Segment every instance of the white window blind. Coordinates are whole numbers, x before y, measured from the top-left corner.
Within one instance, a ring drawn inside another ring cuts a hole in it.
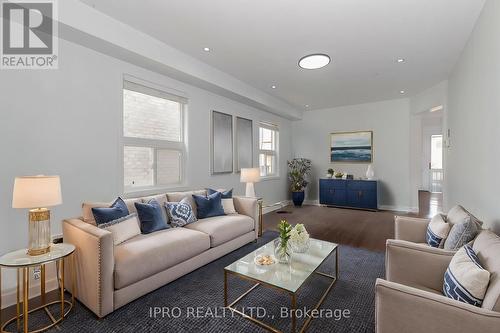
[[[129,191],[159,187],[166,187],[182,183],[182,164],[186,149],[184,141],[184,114],[188,99],[129,81],[124,81],[123,90],[123,149],[124,183],[125,191]]]

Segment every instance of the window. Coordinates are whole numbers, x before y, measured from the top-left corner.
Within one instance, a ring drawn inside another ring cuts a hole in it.
[[[124,81],[123,94],[123,143],[124,187],[126,192],[148,188],[163,187],[181,184],[183,180],[182,169],[183,158],[185,154],[185,150],[183,123],[184,114],[187,103],[186,99],[152,88],[128,81]]]
[[[279,139],[279,132],[277,126],[265,123],[261,123],[259,127],[259,163],[260,173],[262,177],[267,177],[278,176],[279,171],[278,161]]]
[[[443,145],[443,136],[441,135],[432,135],[431,138],[431,169],[442,169]]]

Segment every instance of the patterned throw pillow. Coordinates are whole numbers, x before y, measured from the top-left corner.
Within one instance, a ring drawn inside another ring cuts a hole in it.
[[[107,230],[112,233],[113,239],[113,244],[118,245],[132,238],[141,234],[141,231],[139,225],[138,215],[134,213],[127,216],[105,223],[103,223],[98,225],[99,228]]]
[[[433,217],[429,223],[427,230],[426,237],[427,244],[433,247],[439,248],[443,248],[446,239],[450,230],[450,226],[445,220],[444,215],[438,214]]]
[[[476,254],[469,245],[464,245],[453,257],[445,274],[443,288],[444,295],[450,298],[476,306],[481,307],[490,279],[490,273],[482,267]]]
[[[458,224],[453,225],[446,240],[445,239],[444,248],[446,250],[457,250],[474,239],[479,232],[481,227],[476,222],[471,219],[467,219],[465,222]]]
[[[110,207],[96,208],[92,208],[92,212],[97,225],[113,221],[126,216],[130,214],[126,204],[122,198],[118,197],[113,203]]]
[[[196,222],[197,219],[190,204],[188,199],[184,197],[180,202],[176,203],[169,202],[165,203],[165,207],[167,212],[168,218],[172,226],[177,227],[181,227],[190,223]]]

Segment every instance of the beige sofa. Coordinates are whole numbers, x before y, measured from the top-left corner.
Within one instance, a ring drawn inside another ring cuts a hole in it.
[[[473,245],[473,249],[477,254],[483,267],[493,274],[481,308],[451,299],[444,296],[442,290],[445,272],[455,252],[430,247],[426,245],[400,240],[388,240],[386,250],[386,280],[376,279],[376,333],[415,333],[419,332],[438,333],[452,333],[467,332],[496,333],[500,332],[500,255],[500,238],[490,231],[484,230],[477,237]],[[418,243],[418,239],[411,240]]]
[[[77,298],[99,317],[103,317],[124,305],[240,247],[257,239],[258,235],[258,209],[257,198],[234,197],[234,203],[237,214],[201,219],[196,222],[181,228],[172,228],[148,234],[142,234],[116,246],[113,245],[112,235],[109,231],[96,227],[90,208],[107,205],[102,203],[83,203],[83,217],[63,220],[63,233],[64,241],[76,245],[77,273]],[[206,191],[199,191],[168,193],[155,196],[162,204],[166,201],[176,202],[185,197],[191,198],[191,194],[202,194]],[[125,200],[130,212],[136,212],[134,202],[145,202],[152,197],[129,199]]]

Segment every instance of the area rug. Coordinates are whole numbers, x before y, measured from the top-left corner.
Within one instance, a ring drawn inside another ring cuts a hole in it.
[[[103,319],[99,319],[79,302],[64,322],[51,332],[192,332],[267,332],[253,323],[223,308],[223,268],[250,252],[275,238],[277,234],[269,230],[258,242],[249,244],[149,294],[144,296],[112,313]],[[307,332],[374,332],[374,289],[375,279],[384,275],[384,253],[370,251],[341,245],[339,249],[340,277],[321,307],[322,311],[309,327]],[[287,333],[291,328],[291,321],[286,310],[290,305],[290,297],[277,290],[259,286],[240,303],[246,313],[258,316],[265,322]],[[305,315],[304,309],[312,309],[328,285],[328,279],[318,275],[308,280],[299,293],[298,298],[298,307],[304,314],[296,324],[302,325]],[[253,285],[232,276],[229,280],[229,298],[233,300]],[[334,273],[335,262],[333,257],[325,262],[320,269],[325,272]]]

